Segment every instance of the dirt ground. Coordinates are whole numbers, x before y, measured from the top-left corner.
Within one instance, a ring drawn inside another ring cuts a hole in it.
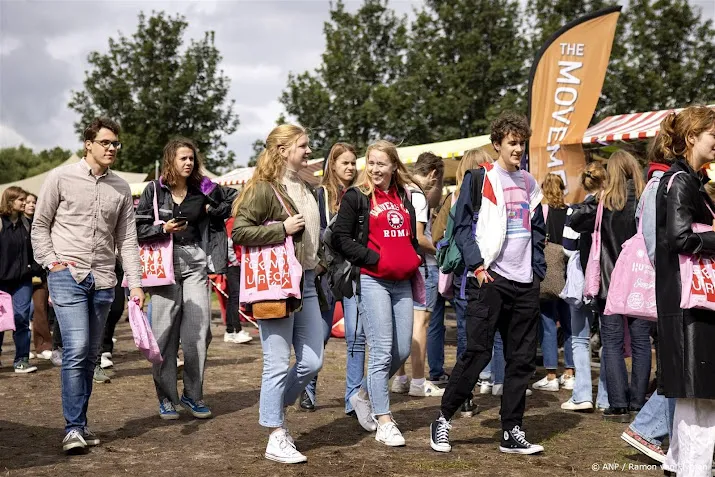
[[[429,424],[438,412],[439,399],[391,395],[392,411],[408,445],[403,448],[389,448],[375,441],[373,435],[363,431],[355,419],[345,416],[343,402],[346,346],[343,340],[330,339],[319,383],[319,406],[315,413],[304,413],[291,408],[286,419],[299,448],[308,458],[308,463],[290,466],[273,463],[263,458],[268,433],[257,424],[262,361],[256,328],[248,327],[256,339],[249,345],[224,344],[220,319],[215,316],[205,380],[205,397],[215,416],[209,420],[196,420],[183,413],[179,421],[160,420],[148,363],[134,347],[128,323],[122,320],[118,327],[111,384],[95,385],[89,409],[90,425],[103,442],[84,456],[65,456],[60,449],[64,423],[61,410],[59,371],[48,362],[38,361],[39,371],[29,375],[14,375],[11,364],[14,351],[11,337],[6,335],[0,380],[0,475],[13,476],[193,476],[253,475],[258,476],[345,476],[349,475],[438,476],[571,476],[611,474],[642,476],[664,475],[656,463],[629,447],[619,437],[626,425],[603,422],[600,414],[579,414],[562,411],[558,406],[570,396],[570,391],[536,392],[529,398],[523,426],[530,440],[545,445],[545,454],[536,456],[502,455],[498,450],[500,430],[498,397],[477,396],[480,413],[471,418],[455,418],[451,435],[453,451],[447,455],[434,452],[429,448]],[[454,364],[455,346],[447,345],[448,365]]]

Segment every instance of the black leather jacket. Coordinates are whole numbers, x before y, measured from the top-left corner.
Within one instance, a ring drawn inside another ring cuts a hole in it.
[[[715,210],[715,205],[704,189],[704,179],[681,157],[676,160],[670,170],[663,175],[656,196],[656,295],[658,314],[658,384],[659,392],[670,398],[690,398],[715,399],[715,354],[712,350],[715,342],[715,312],[701,309],[680,309],[681,283],[679,271],[679,254],[691,255],[696,254],[715,255],[715,232],[692,233],[692,223],[711,225],[714,217],[708,208]],[[685,172],[676,176],[668,192],[668,184],[672,176],[679,171]]]
[[[622,211],[612,211],[604,208],[601,229],[601,285],[599,293],[599,304],[601,309],[604,308],[612,273],[624,242],[632,237],[636,232],[635,211],[638,203],[633,182],[629,180],[627,184],[627,201]],[[572,206],[574,210],[570,223],[573,230],[580,233],[592,233],[594,229],[597,207],[597,201],[586,201],[581,204]]]
[[[233,201],[237,195],[237,191],[231,188],[218,186],[205,178],[201,185],[200,191],[205,196],[208,212],[199,223],[199,229],[201,236],[200,246],[206,254],[207,258],[208,273],[225,274],[227,270],[228,254],[228,247],[227,234],[224,221],[230,216]],[[136,218],[137,234],[139,243],[145,243],[166,238],[161,225],[154,225],[154,215],[153,208],[154,190],[156,189],[160,220],[166,222],[173,217],[173,200],[169,189],[160,178],[147,185],[142,194],[136,212]]]

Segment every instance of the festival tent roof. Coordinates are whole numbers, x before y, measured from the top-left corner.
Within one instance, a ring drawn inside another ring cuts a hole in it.
[[[18,186],[25,190],[34,194],[39,194],[41,188],[44,182],[51,171],[51,170],[34,176],[20,180],[4,184],[0,184],[0,193],[10,186]],[[145,173],[135,173],[116,171],[112,171],[130,184],[141,181],[143,181],[146,175]],[[60,167],[78,162],[80,159],[76,154],[72,154],[64,163],[56,167]]]
[[[678,109],[673,109],[617,115],[608,117],[597,124],[587,129],[582,140],[583,144],[603,143],[607,143],[615,141],[623,141],[645,139],[651,138],[656,136],[659,130],[660,124],[669,113],[682,111],[682,108]],[[708,107],[715,109],[715,105],[709,105]]]
[[[431,152],[445,159],[453,159],[463,156],[465,152],[471,149],[483,147],[490,144],[490,140],[489,135],[483,135],[474,137],[445,141],[397,148],[399,156],[402,162],[406,164],[411,164],[416,162],[418,156],[424,152]],[[365,167],[365,157],[357,159],[357,168],[360,170]],[[319,159],[320,166],[314,174],[317,176],[321,176],[323,172],[322,167],[322,159]]]

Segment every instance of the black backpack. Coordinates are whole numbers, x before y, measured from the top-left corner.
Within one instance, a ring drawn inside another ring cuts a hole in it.
[[[354,266],[335,250],[333,243],[333,227],[337,217],[337,213],[330,220],[323,234],[324,254],[324,258],[327,265],[327,271],[325,275],[328,281],[328,285],[335,299],[350,298],[354,296],[356,292],[353,286],[353,282],[358,282],[359,267]],[[360,207],[359,205],[356,239],[358,243],[366,244],[367,239],[364,235],[364,225],[368,208],[368,199],[364,194],[360,194]]]

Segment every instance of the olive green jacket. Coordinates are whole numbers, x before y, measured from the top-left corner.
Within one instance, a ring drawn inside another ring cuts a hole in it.
[[[259,246],[279,244],[284,242],[286,237],[283,221],[288,218],[288,214],[276,196],[273,188],[278,192],[292,214],[298,210],[282,184],[262,181],[255,183],[243,199],[237,213],[232,230],[232,239],[235,244],[246,246]],[[293,240],[296,257],[303,264],[304,247],[302,241],[303,231],[293,234]],[[321,309],[327,304],[318,279],[316,283]],[[321,266],[326,269],[322,254],[322,247],[319,247],[318,256]],[[289,307],[294,311],[298,311],[303,304],[299,303]],[[267,222],[277,222],[267,225],[263,225]]]

